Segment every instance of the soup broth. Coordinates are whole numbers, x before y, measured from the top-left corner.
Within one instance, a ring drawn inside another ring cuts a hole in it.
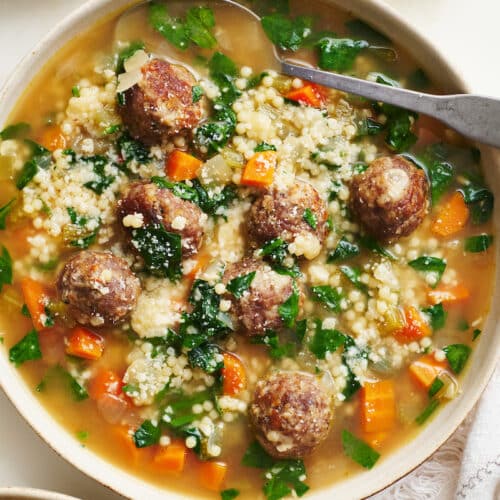
[[[328,3],[291,1],[289,12],[260,1],[250,4],[264,16],[264,26],[238,9],[216,1],[197,11],[198,3],[144,4],[116,15],[77,37],[55,56],[28,87],[5,125],[29,123],[0,132],[0,221],[6,222],[0,233],[0,333],[6,353],[44,406],[85,446],[140,478],[191,497],[218,497],[220,491],[243,498],[273,498],[327,487],[372,466],[410,439],[418,439],[418,431],[434,410],[460,394],[461,373],[488,313],[494,266],[492,196],[482,178],[479,153],[457,134],[429,118],[280,75],[271,47],[278,36],[286,57],[384,83],[438,92],[409,54],[392,41]],[[155,59],[188,68],[193,101],[181,108],[201,106],[201,119],[156,141],[133,132],[129,92],[147,79],[133,64],[143,67]],[[88,251],[109,252],[123,261],[141,287],[125,315],[110,325],[105,316],[116,306],[107,303],[104,312],[81,320],[88,292],[66,291],[62,276],[73,256]],[[318,388],[318,402],[309,394],[297,394],[298,410],[310,416],[323,397],[329,402],[322,411],[328,431],[319,441],[281,420],[297,400],[261,405],[255,389],[272,375],[298,373]],[[406,177],[372,203],[381,203],[383,216],[366,202],[360,214],[352,198],[373,195],[375,188],[355,191],[384,156],[392,163],[386,168]],[[154,225],[140,203],[124,215],[132,184],[151,187],[168,206],[183,202],[173,221],[165,222],[165,210]],[[406,235],[407,221],[417,216],[405,205],[389,225],[392,209],[386,204],[403,196],[414,176],[424,179],[422,217]],[[202,239],[189,256],[182,244],[200,224]],[[304,453],[290,451],[309,438],[316,442]],[[257,410],[267,414],[264,425],[249,415]],[[376,233],[383,222],[391,235]],[[290,194],[295,186],[312,192]]]

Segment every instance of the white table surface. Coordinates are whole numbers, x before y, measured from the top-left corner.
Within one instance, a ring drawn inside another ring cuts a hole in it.
[[[500,16],[500,2],[495,0],[385,0],[414,23],[415,27],[434,41],[447,55],[449,59],[466,77],[475,92],[500,97],[500,66],[497,59],[498,45],[498,20]],[[0,486],[29,486],[54,490],[86,499],[116,499],[121,498],[85,476],[63,460],[44,443],[19,416],[4,394],[0,390]],[[45,33],[61,18],[85,1],[82,0],[0,0],[0,87],[22,57]]]

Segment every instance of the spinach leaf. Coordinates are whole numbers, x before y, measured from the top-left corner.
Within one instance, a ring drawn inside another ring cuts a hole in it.
[[[303,319],[301,320],[296,322],[295,334],[299,342],[302,342],[306,334],[307,330],[307,319]]]
[[[431,398],[435,396],[444,386],[444,382],[440,379],[436,377],[429,388],[428,393],[429,397]]]
[[[152,2],[149,7],[149,22],[153,28],[157,31],[173,45],[180,49],[186,49],[189,45],[189,35],[185,24],[179,19],[171,17],[168,13],[166,6],[163,4]]]
[[[368,293],[368,286],[360,280],[361,272],[362,271],[358,268],[351,267],[344,265],[339,267],[339,269],[344,276],[358,289],[364,293]]]
[[[454,177],[454,170],[452,165],[448,162],[443,162],[435,161],[430,164],[427,171],[431,182],[431,194],[432,204],[435,206],[441,197],[448,189]]]
[[[47,383],[55,379],[65,384],[71,395],[74,401],[80,402],[88,398],[89,396],[85,388],[65,369],[61,365],[57,364],[49,369],[44,376],[41,382],[37,387],[38,392],[42,391],[46,387]]]
[[[243,296],[244,292],[248,290],[251,284],[255,277],[256,273],[254,270],[253,272],[243,275],[237,277],[233,279],[227,284],[226,289],[233,294],[235,298],[239,299]]]
[[[145,420],[141,425],[135,432],[133,436],[134,443],[137,448],[142,448],[146,447],[151,446],[158,443],[160,439],[161,433],[160,427],[156,426],[149,420]]]
[[[430,323],[434,332],[444,327],[447,317],[448,313],[444,309],[442,304],[440,303],[434,305],[427,308],[421,310],[428,315],[430,319]]]
[[[269,262],[274,271],[280,274],[295,277],[300,276],[300,271],[295,258],[293,265],[289,267],[285,265],[285,259],[289,256],[288,249],[288,244],[280,238],[276,238],[265,243],[261,250],[262,255],[267,262]]]
[[[430,81],[425,71],[420,68],[415,69],[408,77],[409,86],[414,89],[419,90],[424,90],[429,87]]]
[[[145,269],[154,275],[169,278],[172,282],[177,280],[182,276],[181,263],[182,256],[181,237],[178,233],[167,232],[165,228],[159,224],[151,224],[132,231],[131,245],[138,251],[144,261]]]
[[[481,224],[486,222],[490,219],[493,212],[494,202],[493,194],[485,187],[474,183],[470,183],[459,190],[463,195],[466,203],[469,207],[473,224]]]
[[[317,227],[317,220],[316,216],[312,210],[309,207],[304,210],[303,217],[303,219],[314,231]]]
[[[0,140],[5,140],[21,138],[30,132],[31,127],[28,123],[20,122],[15,124],[8,126],[1,131],[0,132]]]
[[[183,347],[192,348],[202,344],[212,337],[226,334],[230,332],[233,328],[231,320],[227,313],[220,311],[220,297],[208,282],[201,280],[195,280],[189,297],[189,301],[193,307],[192,312],[183,314],[179,331],[183,339]]]
[[[383,124],[371,118],[364,118],[357,123],[357,137],[371,136],[376,135],[382,132],[386,128]]]
[[[325,359],[326,353],[335,351],[346,342],[346,336],[337,330],[327,329],[323,329],[320,319],[315,321],[315,333],[309,345],[310,351],[319,359]]]
[[[369,47],[369,43],[363,40],[358,40],[324,37],[318,41],[316,45],[319,55],[319,60],[318,64],[320,68],[329,71],[335,71],[339,72],[346,71],[351,69],[357,56],[361,50]]]
[[[176,183],[168,181],[165,178],[156,176],[151,178],[151,182],[164,189],[168,189],[172,191],[174,195],[184,200],[191,201],[194,203],[199,204],[199,198],[197,190],[193,187],[189,186],[183,182],[178,182]]]
[[[2,246],[2,250],[0,254],[0,292],[2,291],[3,285],[9,284],[8,285],[12,284],[12,275],[13,277],[12,268],[12,260],[10,255],[6,247]]]
[[[442,259],[434,257],[428,256],[422,256],[407,263],[409,266],[418,271],[426,274],[430,274],[433,278],[433,282],[430,284],[433,289],[439,282],[446,268],[446,261]]]
[[[363,441],[359,439],[347,430],[343,429],[341,436],[343,449],[345,454],[364,468],[371,469],[379,459],[380,454]]]
[[[116,73],[119,74],[124,72],[124,65],[125,61],[132,57],[137,51],[145,49],[145,43],[139,40],[131,42],[116,55]]]
[[[215,52],[208,64],[210,77],[218,87],[221,94],[221,96],[217,102],[224,104],[226,106],[231,106],[237,98],[241,95],[241,91],[235,86],[235,80],[238,76],[238,69],[235,63],[228,57],[220,52]]]
[[[24,165],[16,180],[16,186],[18,190],[22,190],[33,179],[40,169],[47,169],[50,165],[52,156],[50,151],[42,146],[30,140],[25,140],[25,143],[29,145],[31,149],[31,157]]]
[[[289,328],[294,328],[295,324],[299,311],[299,293],[294,283],[293,291],[291,295],[278,307],[278,311],[283,322],[285,326]]]
[[[266,143],[267,142],[261,142],[254,148],[254,152],[274,151],[276,151],[276,147],[274,145]]]
[[[196,85],[192,87],[192,102],[195,103],[199,102],[202,98],[204,94],[203,88],[201,86],[197,85]]]
[[[464,244],[464,248],[466,252],[477,253],[486,251],[490,247],[493,242],[493,236],[484,233],[479,235],[466,238]]]
[[[253,335],[250,340],[252,344],[261,344],[266,346],[269,348],[268,352],[269,356],[273,359],[280,359],[284,357],[289,357],[293,355],[294,347],[293,343],[289,342],[285,343],[281,343],[277,332],[273,330],[267,330],[264,335]]]
[[[341,302],[344,297],[344,295],[335,288],[327,285],[323,285],[321,286],[317,286],[311,287],[312,297],[315,302],[320,302],[324,304],[328,309],[337,313],[341,312]]]
[[[117,148],[123,160],[126,167],[130,162],[135,161],[139,164],[144,164],[149,162],[151,158],[149,150],[142,143],[131,138],[131,137],[127,132],[118,138],[117,144]]]
[[[9,350],[9,360],[18,367],[26,361],[42,359],[42,354],[40,348],[38,335],[37,331],[33,329]]]
[[[71,207],[67,207],[67,211],[71,221],[71,225],[66,225],[63,229],[63,238],[66,244],[75,247],[84,249],[88,248],[92,244],[93,244],[98,234],[100,227],[99,223],[96,224],[94,229],[87,228],[87,224],[92,221],[86,217],[79,214]]]
[[[443,348],[444,352],[452,370],[455,374],[459,374],[463,369],[472,351],[470,347],[466,345],[462,344],[452,344]]]
[[[191,349],[188,353],[188,359],[189,363],[192,368],[199,368],[209,374],[213,373],[224,367],[223,359],[220,348],[217,345],[205,343]]]
[[[388,45],[392,43],[390,39],[385,35],[381,33],[368,24],[363,21],[359,19],[352,19],[344,24],[351,34],[357,38],[367,39],[370,43],[378,45]]]
[[[77,85],[76,85],[72,87],[71,92],[73,97],[80,97],[80,87]]]
[[[477,339],[477,337],[481,334],[481,330],[479,329],[474,329],[472,333],[472,339],[473,341]]]
[[[215,19],[213,11],[210,8],[201,6],[197,6],[189,9],[186,14],[186,30],[191,41],[201,48],[210,49],[217,45],[217,41],[211,31],[215,25]]]
[[[296,51],[302,46],[304,42],[311,34],[312,18],[304,16],[299,16],[293,19],[288,18],[281,14],[276,13],[270,15],[264,16],[261,21],[263,29],[273,44],[278,46],[281,50],[289,50]]]
[[[359,236],[359,241],[360,245],[369,250],[377,254],[385,257],[391,260],[397,260],[397,257],[392,253],[381,245],[376,239],[369,235]]]
[[[208,215],[214,216],[221,215],[221,211],[229,206],[233,200],[237,199],[237,193],[234,187],[230,185],[226,185],[220,192],[210,193],[205,189],[197,179],[192,180],[193,187],[197,194],[197,200],[193,200],[201,209],[204,212]]]
[[[268,479],[264,486],[263,490],[267,500],[277,500],[289,496],[294,491],[297,496],[301,497],[309,490],[309,486],[304,483],[301,478],[305,477],[306,473],[305,467],[302,460],[284,460],[276,462],[267,473],[265,477]]]
[[[238,497],[240,493],[238,489],[230,488],[232,489],[227,489],[220,492],[221,500],[233,500],[237,497]]]
[[[246,466],[256,468],[267,469],[271,468],[274,464],[274,459],[270,456],[266,452],[259,443],[258,441],[253,441],[249,446],[244,455],[241,463]]]
[[[228,82],[224,88],[223,98],[227,103],[222,100],[214,102],[214,113],[211,119],[196,129],[195,134],[195,139],[198,147],[203,147],[207,149],[209,153],[217,153],[225,146],[235,131],[237,119],[235,114],[231,107],[231,102],[239,96],[238,91],[232,84],[231,78],[222,77]]]
[[[342,392],[347,401],[362,387],[357,377],[351,367],[351,359],[366,356],[362,353],[360,353],[353,338],[345,334],[344,351],[342,354],[342,363],[347,369],[346,384]],[[355,351],[355,356],[351,355],[353,350]]]
[[[344,261],[355,257],[360,254],[360,249],[358,245],[349,241],[344,235],[336,246],[335,250],[328,255],[327,262],[331,263]]]
[[[4,230],[6,227],[6,219],[12,209],[13,206],[16,201],[16,198],[12,198],[8,203],[1,207],[0,208],[0,230]]]
[[[415,422],[419,425],[421,425],[432,415],[439,405],[439,401],[440,400],[436,399],[431,401],[427,407],[416,417]]]
[[[115,181],[115,177],[106,175],[105,170],[106,166],[108,165],[108,161],[106,157],[99,155],[87,157],[82,157],[81,160],[86,163],[90,163],[92,165],[94,174],[95,174],[95,179],[84,184],[84,188],[85,187],[100,195]]]

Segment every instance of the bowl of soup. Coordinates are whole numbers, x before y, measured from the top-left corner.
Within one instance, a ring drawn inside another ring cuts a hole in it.
[[[385,84],[434,93],[466,92],[466,86],[434,49],[391,11],[377,2],[251,2],[260,20],[231,4],[220,2],[141,2],[98,0],[88,2],[49,34],[18,69],[0,95],[0,329],[2,342],[0,383],[21,414],[56,451],[82,471],[121,494],[132,498],[283,498],[289,496],[359,498],[378,491],[417,466],[450,436],[478,399],[495,366],[499,344],[495,293],[497,248],[494,200],[498,187],[498,157],[428,117],[279,74],[273,45],[283,58]]]

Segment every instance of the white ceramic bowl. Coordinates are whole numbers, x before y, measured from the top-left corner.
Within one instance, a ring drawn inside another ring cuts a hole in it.
[[[322,498],[359,499],[382,489],[413,469],[431,455],[454,431],[470,411],[482,393],[496,365],[500,348],[500,332],[498,287],[495,287],[492,308],[479,342],[469,363],[468,372],[464,380],[462,394],[444,407],[433,421],[415,439],[382,460],[370,471],[365,471],[323,490],[312,491],[307,497],[312,500]],[[174,492],[169,492],[147,483],[110,464],[86,448],[82,448],[75,438],[52,418],[50,414],[40,405],[35,396],[18,374],[14,366],[9,363],[5,353],[0,353],[0,384],[20,413],[49,445],[70,463],[91,477],[126,497],[171,500],[187,497]],[[28,84],[49,58],[78,33],[86,30],[99,20],[119,9],[135,4],[137,0],[90,0],[53,29],[22,62],[0,93],[0,128],[7,121],[9,113]],[[329,0],[334,4],[355,14],[391,37],[408,50],[433,79],[449,92],[468,92],[467,84],[426,39],[421,36],[393,10],[378,0]],[[496,197],[500,200],[500,153],[484,148],[482,152],[488,180]],[[499,218],[496,212],[495,223],[498,235]],[[498,268],[494,280],[498,284]],[[497,262],[500,248],[497,244]]]
[[[50,492],[50,491],[31,488],[19,487],[7,487],[3,488],[0,488],[0,499],[7,500],[80,500],[75,497],[69,496],[55,492]]]

